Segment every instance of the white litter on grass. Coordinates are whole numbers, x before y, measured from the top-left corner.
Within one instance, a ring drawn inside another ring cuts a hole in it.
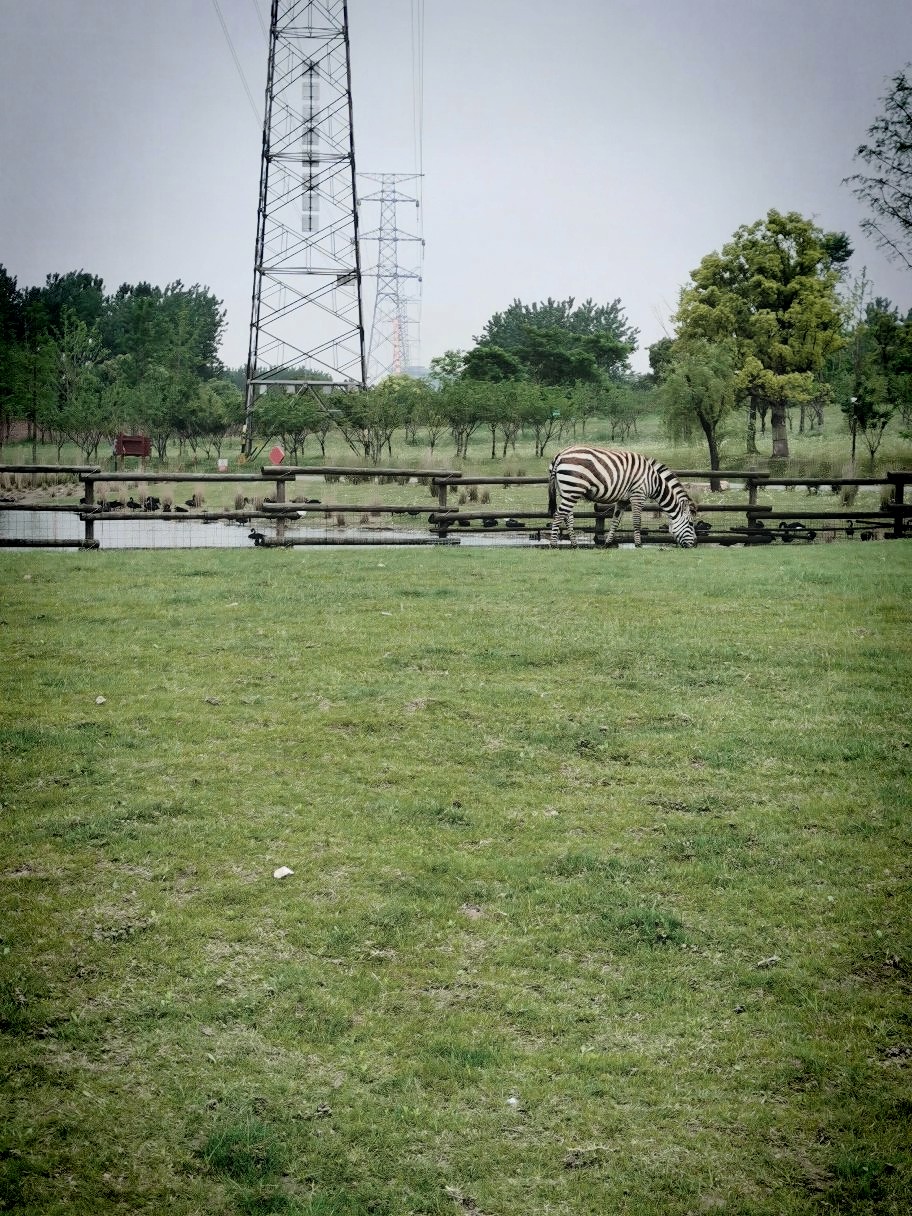
[[[764,969],[772,967],[778,964],[781,960],[780,956],[776,955],[774,955],[761,959],[756,964],[757,969]]]
[[[273,871],[273,877],[276,879],[281,879],[293,875],[294,871],[290,868],[286,866],[282,866]]]
[[[98,696],[95,700],[95,704],[100,706],[106,703],[106,698],[103,696]]]

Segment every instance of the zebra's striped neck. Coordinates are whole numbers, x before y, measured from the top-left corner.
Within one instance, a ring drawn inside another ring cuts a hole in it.
[[[666,466],[656,462],[653,466],[649,480],[648,495],[656,501],[660,508],[668,512],[678,511],[687,505],[687,496],[681,484]]]

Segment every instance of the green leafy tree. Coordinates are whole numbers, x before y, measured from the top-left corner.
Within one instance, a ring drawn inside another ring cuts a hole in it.
[[[307,392],[290,392],[277,388],[268,390],[259,400],[256,415],[256,422],[259,435],[266,441],[278,439],[294,465],[301,463],[307,438],[320,435],[327,416],[324,406]]]
[[[16,411],[16,383],[19,377],[20,349],[22,334],[22,295],[17,286],[16,278],[12,276],[0,264],[0,451],[7,437],[9,424]]]
[[[560,301],[553,299],[527,306],[517,299],[504,311],[493,315],[476,341],[476,346],[465,355],[464,374],[469,378],[496,381],[511,379],[529,379],[541,385],[567,387],[579,382],[597,383],[603,376],[616,377],[625,370],[629,356],[636,347],[638,332],[628,324],[619,300],[600,306],[589,299],[576,308],[574,298]]]
[[[666,426],[673,440],[689,440],[695,427],[699,427],[707,443],[712,471],[721,469],[720,454],[722,430],[726,421],[735,411],[737,403],[736,380],[736,357],[730,345],[697,340],[688,345],[679,344],[671,360],[666,366],[663,382],[658,391]],[[720,487],[717,479],[711,479],[711,488],[717,491]]]
[[[648,356],[650,367],[650,373],[655,384],[660,385],[666,377],[670,369],[673,359],[675,343],[673,338],[663,337],[648,347]]]
[[[430,451],[433,452],[442,434],[446,431],[448,424],[444,393],[440,390],[433,390],[427,392],[416,405],[413,415],[415,426],[423,431]]]
[[[465,352],[458,350],[446,350],[443,355],[432,358],[429,365],[427,381],[432,389],[437,390],[453,383],[461,377],[464,370]]]
[[[648,391],[634,382],[629,380],[609,384],[604,394],[600,416],[608,423],[611,441],[624,442],[636,436],[638,421],[652,409],[652,396]]]
[[[103,279],[81,270],[60,274],[54,273],[47,276],[44,287],[38,290],[46,316],[46,324],[49,331],[55,334],[62,332],[66,315],[74,316],[90,329],[100,327],[105,304]]]
[[[570,386],[579,383],[598,383],[602,381],[604,364],[616,362],[619,349],[616,339],[604,334],[577,334],[554,327],[548,328],[528,327],[516,355],[536,384],[555,387]]]
[[[613,390],[609,385],[602,383],[577,383],[571,387],[567,394],[567,400],[564,409],[564,421],[572,430],[573,437],[585,437],[587,424],[592,420],[605,414],[608,399]]]
[[[465,377],[443,389],[439,395],[447,418],[448,426],[455,445],[455,455],[457,459],[467,457],[470,440],[479,427],[484,424],[487,414],[488,388],[482,383]]]
[[[72,390],[61,404],[54,423],[55,429],[78,446],[86,461],[96,460],[103,440],[111,440],[117,422],[111,408],[115,401],[107,390],[100,368],[88,366],[79,377]]]
[[[535,386],[521,379],[512,379],[488,386],[484,407],[484,421],[489,427],[491,438],[491,460],[497,458],[499,444],[501,458],[505,460],[509,448],[515,452],[516,442],[523,425],[523,403],[528,395],[535,392]]]
[[[200,435],[206,457],[210,459],[221,455],[222,447],[228,435],[239,431],[244,421],[244,394],[235,384],[223,378],[214,378],[200,385]]]
[[[691,283],[682,289],[675,319],[678,337],[687,345],[700,338],[715,343],[732,341],[739,388],[749,402],[748,451],[756,451],[755,422],[759,410],[770,410],[774,457],[788,457],[787,412],[792,403],[812,398],[828,358],[843,344],[841,305],[837,293],[843,266],[852,253],[846,237],[840,233],[827,233],[797,213],[782,214],[772,209],[765,219],[739,229],[721,251],[708,254],[691,274]]]
[[[58,383],[57,408],[52,420],[53,428],[78,445],[87,460],[96,456],[102,438],[112,430],[114,420],[108,410],[110,399],[103,391],[104,383],[100,370],[108,355],[101,342],[98,320],[89,324],[73,310],[65,308],[60,321],[60,330],[56,345],[58,360]]]
[[[550,386],[528,385],[520,401],[520,412],[523,428],[532,431],[536,457],[543,457],[549,442],[561,429],[563,414],[567,401],[565,394]]]
[[[374,387],[362,391],[335,395],[334,403],[336,424],[352,451],[370,463],[379,464],[385,450],[392,458],[392,439],[397,429],[403,426],[409,410],[409,395],[401,381],[407,381],[411,385],[419,384],[407,377],[391,376]]]
[[[463,378],[470,380],[497,383],[521,378],[523,374],[523,364],[517,355],[494,344],[486,344],[475,347],[466,354],[463,360]]]
[[[589,349],[596,356],[600,370],[609,376],[624,371],[629,356],[637,347],[638,330],[629,324],[619,299],[600,305],[589,299],[577,306],[573,297],[563,300],[548,300],[528,305],[516,298],[506,310],[494,314],[475,341],[479,345],[492,345],[522,357],[522,349],[527,346],[531,331],[556,331],[577,338],[601,337],[606,340],[599,346]],[[579,350],[579,344],[568,342],[568,350]]]
[[[868,299],[869,283],[863,273],[853,286],[849,301],[850,331],[847,347],[840,362],[842,366],[835,379],[851,437],[851,458],[854,471],[857,441],[860,436],[868,450],[872,473],[876,456],[887,427],[895,415],[908,410],[912,383],[912,314],[903,320],[890,301],[880,298]]]
[[[857,148],[854,158],[864,164],[864,170],[845,179],[855,195],[871,212],[861,223],[861,228],[890,257],[912,270],[912,74],[908,65],[892,77],[887,94],[882,98],[883,110],[867,131],[868,140]]]
[[[59,372],[59,354],[55,341],[44,332],[15,346],[10,350],[7,368],[9,394],[8,399],[9,418],[22,418],[28,420],[33,463],[37,463],[37,446],[39,431],[52,431],[58,410]],[[65,436],[62,436],[57,448],[59,461]]]
[[[152,366],[167,367],[176,373],[192,375],[198,382],[211,379],[221,372],[218,350],[225,324],[225,315],[220,302],[208,289],[195,285],[187,289],[179,279],[163,289],[145,282],[134,285],[124,284],[106,301],[102,323],[103,340],[112,353],[131,355],[136,381],[141,380]]]
[[[222,371],[217,353],[226,317],[218,300],[205,288],[175,282],[162,289],[146,283],[122,286],[114,296],[105,296],[102,278],[80,271],[48,275],[44,286],[20,290],[13,279],[0,267],[0,422],[15,415],[29,418],[34,436],[36,425],[55,430],[59,451],[64,438],[72,438],[89,454],[97,450],[101,434],[130,420],[130,429],[145,429],[152,435],[160,458],[165,459],[168,439],[176,433],[184,444],[197,445],[215,418],[204,385]],[[51,362],[57,379],[53,391],[48,382]]]

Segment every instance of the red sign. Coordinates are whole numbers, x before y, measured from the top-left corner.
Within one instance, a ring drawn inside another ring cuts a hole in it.
[[[142,458],[150,456],[152,450],[151,439],[145,436],[119,433],[116,438],[114,448],[114,454],[119,457],[126,456],[136,456]]]
[[[272,448],[269,454],[269,459],[272,464],[275,465],[281,464],[284,459],[285,454],[283,448],[277,444],[276,446]]]

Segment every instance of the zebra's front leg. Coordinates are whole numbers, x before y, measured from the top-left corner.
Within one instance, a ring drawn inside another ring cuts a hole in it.
[[[644,496],[632,493],[631,498],[631,506],[633,525],[634,544],[636,548],[641,548],[641,514],[644,503]]]
[[[614,505],[612,519],[605,540],[606,547],[613,545],[615,534],[621,519],[623,512],[623,505],[619,502]]]

